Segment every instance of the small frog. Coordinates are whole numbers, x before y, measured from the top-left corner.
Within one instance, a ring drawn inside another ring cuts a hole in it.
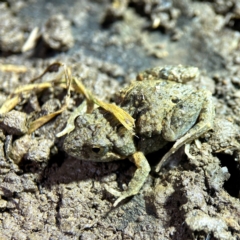
[[[198,90],[191,86],[184,83],[193,79],[199,74],[198,68],[192,67],[184,67],[180,65],[176,66],[157,67],[139,74],[136,81],[132,82],[130,86],[121,91],[118,105],[135,119],[135,130],[134,134],[122,126],[119,122],[112,114],[101,108],[97,108],[90,114],[82,114],[78,116],[75,122],[75,129],[67,135],[64,141],[63,148],[68,154],[81,160],[101,162],[106,162],[128,158],[135,164],[137,168],[133,177],[128,186],[128,190],[121,192],[107,187],[107,190],[113,195],[118,197],[114,204],[115,207],[119,202],[128,197],[137,194],[143,185],[150,171],[150,167],[144,155],[161,149],[167,142],[175,142],[171,149],[167,152],[156,168],[158,172],[170,155],[184,145],[199,137],[213,127],[214,109],[211,92],[202,89]]]

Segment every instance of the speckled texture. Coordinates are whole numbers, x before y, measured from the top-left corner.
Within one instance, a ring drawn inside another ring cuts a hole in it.
[[[69,49],[73,46],[74,42],[74,38],[73,38],[71,30],[71,25],[70,21],[66,19],[64,15],[60,14],[55,15],[51,16],[45,24],[43,31],[43,39],[47,46],[52,49],[56,50],[65,51]]]
[[[149,77],[143,72],[144,80],[135,81],[129,86],[121,91],[121,97],[120,106],[135,119],[135,129],[134,133],[124,128],[113,116],[102,109],[97,109],[87,114],[80,111],[72,130],[65,138],[63,147],[65,152],[72,156],[84,161],[108,162],[120,159],[128,158],[136,165],[137,169],[131,181],[129,182],[128,189],[122,193],[112,189],[108,189],[114,196],[118,197],[113,206],[115,206],[122,200],[133,195],[137,194],[146,180],[150,171],[150,167],[145,157],[146,153],[150,153],[160,150],[167,142],[177,141],[174,145],[163,158],[156,168],[156,172],[161,171],[161,165],[166,164],[170,156],[174,153],[182,146],[201,136],[208,131],[212,129],[215,112],[212,100],[211,93],[205,90],[198,90],[181,82],[189,81],[189,78],[193,79],[198,72],[196,67],[185,67],[180,65],[175,67],[169,66],[160,69],[159,75],[163,75],[165,80],[160,78],[152,79],[153,73],[158,72],[154,69],[149,71]]]
[[[239,5],[239,0],[223,1],[180,1],[176,0],[158,1],[139,0],[120,1],[125,3],[115,10],[109,1],[67,1],[58,0],[44,1],[16,1],[8,0],[6,6],[1,5],[0,16],[2,23],[0,42],[0,64],[8,64],[25,65],[28,69],[27,73],[0,72],[0,105],[16,87],[29,83],[30,79],[40,75],[49,64],[55,61],[61,61],[71,66],[73,76],[81,77],[86,87],[103,100],[112,101],[121,88],[129,84],[139,72],[151,67],[179,64],[197,66],[200,71],[200,77],[188,83],[196,88],[207,88],[213,95],[213,100],[216,110],[214,129],[203,136],[197,142],[190,145],[186,155],[183,148],[172,156],[170,168],[164,168],[159,175],[150,174],[145,184],[138,195],[125,201],[116,208],[112,208],[114,198],[105,189],[106,183],[109,187],[124,190],[136,170],[135,166],[129,161],[98,163],[82,161],[68,156],[62,149],[63,138],[59,139],[54,136],[62,130],[70,113],[84,99],[78,94],[73,94],[69,109],[35,132],[24,142],[50,140],[49,150],[45,148],[43,161],[27,159],[28,147],[23,142],[20,163],[16,164],[11,157],[11,139],[14,143],[22,136],[12,135],[0,128],[0,239],[112,239],[212,239],[240,239],[239,167],[240,155],[239,142],[240,110]],[[74,44],[67,52],[50,50],[43,42],[42,31],[47,20],[60,12],[70,23]],[[52,88],[41,93],[29,95],[22,95],[22,101],[14,110],[24,112],[31,119],[57,109],[62,103],[64,91]],[[21,54],[22,46],[35,26],[40,28],[40,35],[35,48]],[[147,156],[152,168],[165,152],[170,148],[171,143],[157,153]],[[49,108],[41,107],[50,99]]]
[[[133,139],[132,133],[119,124],[116,119],[111,120],[112,116],[104,110],[97,108],[93,113],[89,114],[85,114],[78,117],[75,122],[76,122],[75,129],[70,133],[66,137],[63,147],[66,152],[70,155],[80,159],[85,159],[86,161],[107,162],[115,160],[123,159],[131,155],[136,152],[136,148]]]
[[[8,8],[6,3],[1,2],[0,7],[0,19],[1,23],[0,36],[0,50],[6,52],[20,52],[25,40],[24,32],[23,27],[20,22]]]
[[[13,110],[9,112],[0,116],[0,123],[1,129],[5,130],[8,134],[17,135],[21,135],[26,134],[28,130],[27,125],[27,116],[25,113]]]

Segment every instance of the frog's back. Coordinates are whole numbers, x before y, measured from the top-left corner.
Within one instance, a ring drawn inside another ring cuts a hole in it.
[[[122,96],[121,107],[130,113],[136,120],[136,131],[139,135],[151,138],[152,137],[161,134],[164,119],[169,112],[173,109],[175,105],[185,97],[191,95],[195,90],[192,86],[184,84],[177,83],[172,81],[164,80],[157,80],[151,81],[144,80],[146,81],[139,81],[133,82],[131,86],[121,91]]]
[[[158,79],[160,80],[139,81],[135,81],[128,87],[122,90],[121,93],[122,100],[121,105],[123,106],[129,103],[130,101],[130,104],[135,104],[135,100],[141,99],[141,96],[143,99],[143,95],[146,99],[153,100],[154,100],[154,103],[161,102],[162,99],[167,99],[171,100],[176,101],[176,98],[181,99],[182,99],[182,96],[185,96],[192,93],[192,92],[196,91],[191,85],[183,84],[172,81]]]

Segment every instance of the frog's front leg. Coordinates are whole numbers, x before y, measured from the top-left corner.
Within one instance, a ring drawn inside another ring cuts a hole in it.
[[[199,96],[205,97],[202,106],[201,111],[198,118],[198,123],[197,123],[183,136],[177,140],[173,146],[164,156],[156,167],[156,172],[159,172],[162,166],[166,163],[169,156],[176,152],[179,148],[185,144],[190,142],[199,137],[209,130],[212,129],[215,112],[214,111],[214,107],[211,94],[209,91],[205,91],[203,90]]]
[[[148,176],[150,171],[150,167],[148,162],[143,153],[141,152],[137,152],[132,155],[130,160],[133,161],[137,168],[136,172],[135,172],[133,177],[128,186],[128,188],[126,191],[122,192],[120,192],[106,186],[105,187],[107,191],[119,198],[114,202],[113,206],[116,207],[120,201],[121,202],[124,199],[131,196],[136,195],[140,190],[146,180]]]

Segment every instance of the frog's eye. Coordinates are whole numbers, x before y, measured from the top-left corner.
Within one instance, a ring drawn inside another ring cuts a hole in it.
[[[91,148],[92,152],[93,152],[99,155],[105,155],[107,153],[108,149],[107,147],[97,146],[95,146]]]
[[[101,148],[97,147],[93,147],[92,150],[93,152],[98,153],[101,151]]]

